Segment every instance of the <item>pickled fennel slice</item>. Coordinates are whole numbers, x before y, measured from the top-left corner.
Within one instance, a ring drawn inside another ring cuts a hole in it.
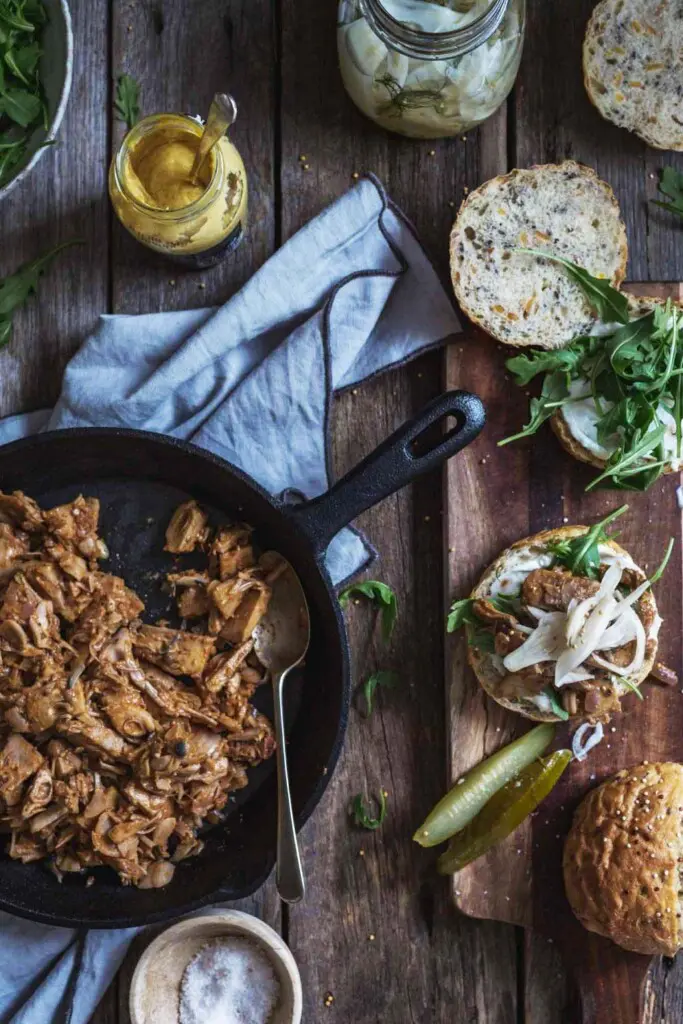
[[[572,600],[566,612],[556,611],[551,612],[532,607],[527,609],[529,616],[537,620],[537,625],[520,646],[503,659],[504,669],[511,674],[543,662],[555,662],[554,686],[558,688],[593,677],[582,667],[590,656],[601,667],[623,678],[639,672],[644,663],[647,639],[644,625],[633,606],[651,586],[651,581],[645,581],[624,598],[617,590],[626,564],[625,560],[615,560],[608,568],[596,593],[582,600]],[[636,646],[631,662],[625,666],[620,666],[600,656],[599,652],[622,647],[634,641]]]

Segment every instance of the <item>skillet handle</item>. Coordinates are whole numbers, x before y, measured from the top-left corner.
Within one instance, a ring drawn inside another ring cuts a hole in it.
[[[484,405],[477,396],[464,391],[453,391],[445,394],[430,403],[413,419],[401,427],[327,492],[305,504],[291,507],[287,511],[310,540],[317,555],[321,555],[335,535],[361,513],[429,471],[436,469],[449,458],[459,452],[477,437],[485,423]],[[429,428],[449,416],[455,418],[456,424],[432,447],[419,453],[414,450],[415,442]]]

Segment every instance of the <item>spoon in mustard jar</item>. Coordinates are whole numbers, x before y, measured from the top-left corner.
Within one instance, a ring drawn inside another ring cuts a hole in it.
[[[281,555],[267,551],[260,559],[260,564],[265,567],[272,563],[271,597],[267,611],[254,631],[255,651],[259,659],[270,674],[273,688],[278,788],[277,854],[276,883],[279,895],[286,903],[297,903],[305,896],[305,882],[296,833],[288,773],[284,708],[284,692],[287,679],[291,671],[302,664],[310,643],[310,614],[302,585],[293,567]]]
[[[235,121],[237,116],[237,108],[235,100],[230,94],[214,94],[210,107],[207,118],[190,173],[190,180],[193,185],[197,182],[201,169],[206,159],[213,148]]]

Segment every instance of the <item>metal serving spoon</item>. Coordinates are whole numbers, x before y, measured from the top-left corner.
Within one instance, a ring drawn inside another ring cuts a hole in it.
[[[195,184],[203,164],[211,150],[234,122],[237,116],[237,108],[235,100],[228,94],[220,94],[216,93],[210,106],[207,118],[190,174],[190,181]]]
[[[272,676],[275,727],[277,746],[278,796],[277,857],[276,882],[279,895],[285,902],[296,903],[303,899],[305,892],[305,883],[295,829],[288,775],[284,713],[284,689],[289,672],[302,663],[308,648],[310,639],[310,615],[302,585],[291,564],[275,553],[269,552],[262,557],[262,563],[270,558],[275,563],[285,562],[285,568],[272,584],[272,593],[268,610],[254,632],[256,654]]]

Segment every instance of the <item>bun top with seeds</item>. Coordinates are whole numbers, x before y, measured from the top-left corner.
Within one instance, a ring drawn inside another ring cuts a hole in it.
[[[683,150],[683,0],[602,0],[595,8],[587,26],[583,50],[584,79],[588,95],[604,118],[637,134],[651,146],[666,150]]]
[[[641,765],[621,772],[589,793],[577,809],[564,849],[564,875],[567,897],[576,916],[587,929],[607,937],[625,949],[644,954],[675,955],[683,943],[679,878],[679,861],[683,854],[683,765],[666,762]]]
[[[577,336],[588,332],[596,322],[596,315],[579,287],[559,264],[519,249],[531,249],[568,260],[618,287],[624,277],[627,260],[626,232],[613,190],[591,169],[570,161],[515,170],[486,182],[467,197],[460,209],[452,231],[450,246],[452,280],[456,296],[464,312],[497,340],[516,346],[534,345],[549,349],[561,347]]]

